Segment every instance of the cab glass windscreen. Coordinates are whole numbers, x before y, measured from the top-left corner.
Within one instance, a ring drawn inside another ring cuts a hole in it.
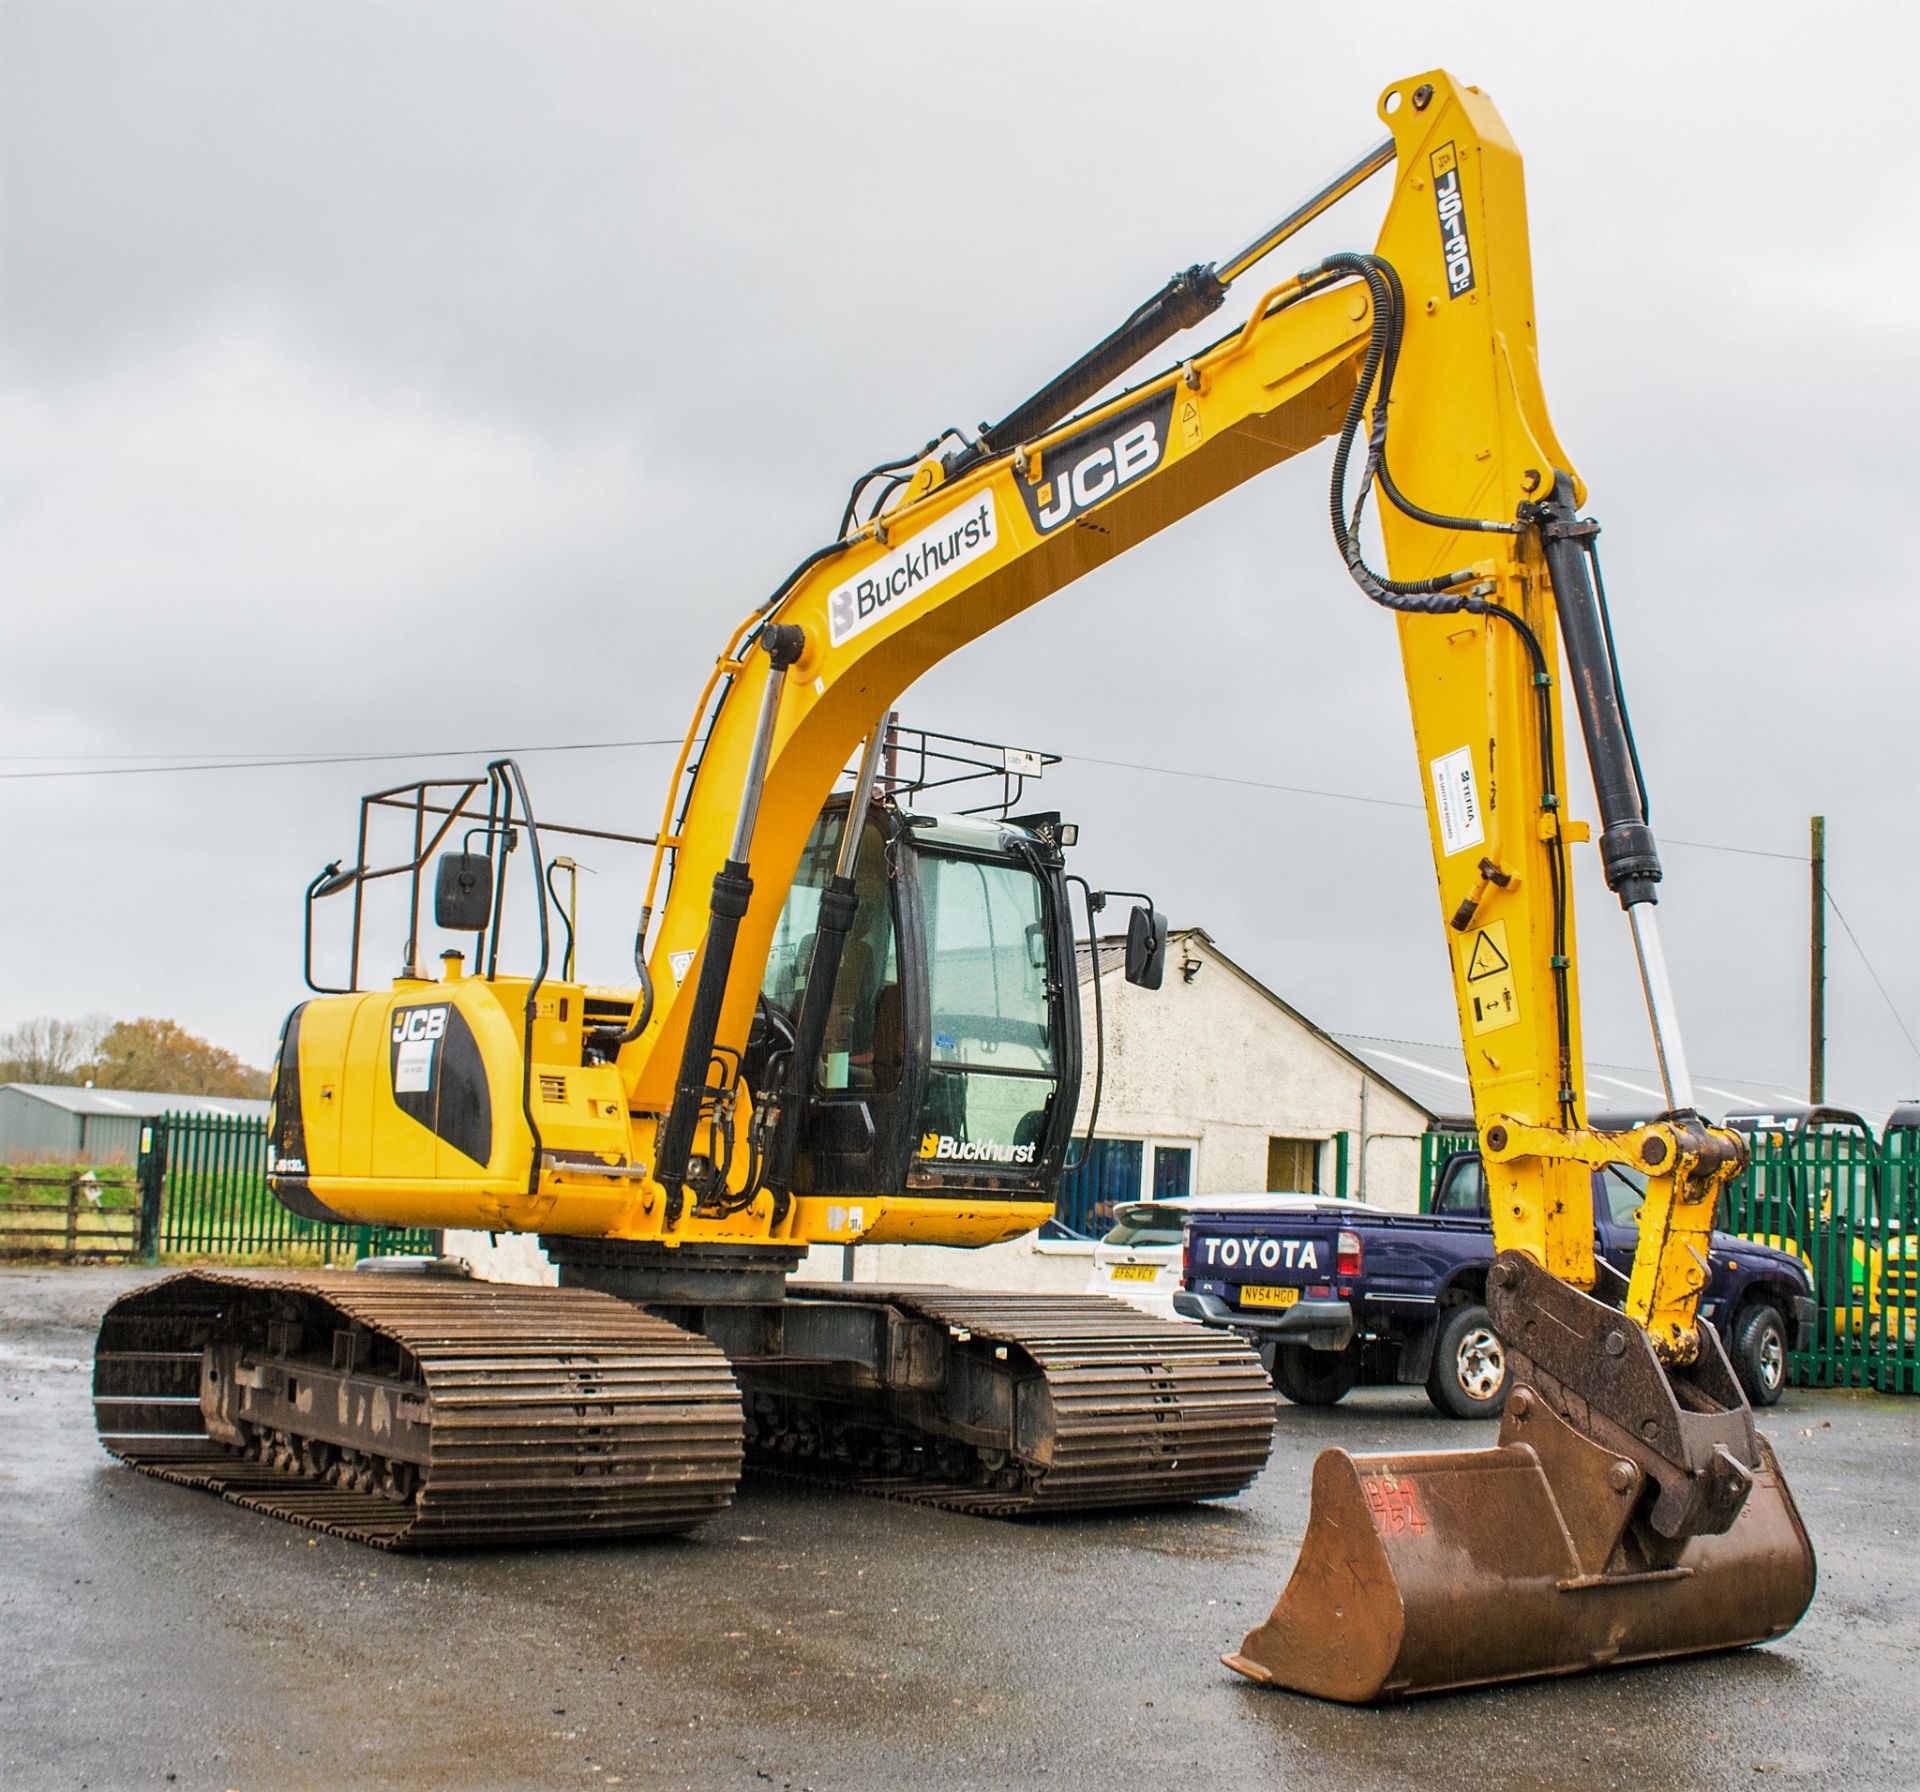
[[[822,1090],[888,1090],[898,1087],[904,1066],[904,1022],[885,842],[880,825],[870,820],[864,826],[855,871],[856,913],[842,949],[815,1079]],[[813,960],[821,894],[833,875],[843,817],[831,811],[817,823],[808,840],[775,931],[762,988],[763,997],[792,1019],[797,1017]]]
[[[830,813],[818,818],[808,837],[775,930],[763,978],[762,995],[790,1019],[797,1015],[812,955],[822,892],[832,876],[841,820]]]
[[[1013,864],[927,854],[918,871],[928,947],[931,1066],[921,1122],[920,1156],[981,1165],[1026,1166],[1036,1162],[1057,1075],[1048,991],[1048,927],[1041,885],[1032,872]]]

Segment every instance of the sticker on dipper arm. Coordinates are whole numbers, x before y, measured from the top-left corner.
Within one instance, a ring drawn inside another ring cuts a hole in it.
[[[1430,768],[1444,856],[1448,857],[1485,843],[1484,820],[1473,767],[1471,749],[1465,746],[1431,760]]]
[[[829,636],[832,646],[840,647],[896,610],[907,606],[997,545],[997,516],[993,494],[985,490],[963,508],[949,513],[928,529],[897,546],[828,595]]]
[[[1474,289],[1475,276],[1455,146],[1450,140],[1429,156],[1449,297],[1454,300]]]
[[[1477,1036],[1518,1024],[1521,1014],[1506,927],[1503,921],[1493,920],[1479,927],[1462,944],[1467,1016],[1472,1033]]]

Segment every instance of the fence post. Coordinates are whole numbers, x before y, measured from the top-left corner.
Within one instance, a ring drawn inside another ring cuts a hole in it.
[[[168,1129],[165,1117],[155,1117],[143,1126],[136,1172],[139,1206],[137,1253],[142,1260],[150,1264],[158,1261],[162,1216],[162,1204],[166,1172]]]
[[[68,1177],[66,1235],[66,1256],[70,1262],[77,1256],[78,1224],[83,1172],[70,1170]]]

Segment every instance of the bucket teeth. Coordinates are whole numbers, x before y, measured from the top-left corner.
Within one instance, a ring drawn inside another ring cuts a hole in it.
[[[1812,1547],[1766,1440],[1749,1494],[1728,1530],[1674,1543],[1646,1522],[1648,1480],[1641,1468],[1584,1438],[1546,1404],[1516,1389],[1497,1449],[1358,1457],[1330,1449],[1316,1461],[1308,1527],[1296,1569],[1266,1622],[1251,1631],[1225,1665],[1259,1682],[1342,1702],[1359,1703],[1751,1645],[1791,1630],[1811,1601],[1816,1575]]]

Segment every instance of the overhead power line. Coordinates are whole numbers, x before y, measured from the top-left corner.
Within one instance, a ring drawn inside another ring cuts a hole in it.
[[[0,755],[0,762],[116,757],[139,763],[0,771],[0,782],[146,775],[178,775],[218,771],[272,769],[427,760],[675,747],[682,742],[677,736],[622,740],[550,743],[521,746],[273,756],[264,754],[200,755]],[[1415,811],[1422,806],[1412,801],[1171,766],[1074,754],[1062,756],[1067,762],[1361,805]],[[1826,898],[1917,1060],[1920,1046],[1828,887]],[[1803,864],[1803,854],[1663,836],[1663,845]]]
[[[1905,1038],[1916,1059],[1920,1061],[1920,1046],[1892,998],[1880,976],[1834,897],[1829,882],[1823,886],[1825,898],[1853,945],[1870,977]]]
[[[1224,774],[1100,758],[1087,755],[1069,754],[1061,756],[1068,762],[1093,765],[1369,805],[1416,811],[1423,805],[1409,800],[1371,796],[1350,792],[1302,786]],[[1773,850],[1695,841],[1660,835],[1660,844],[1773,859],[1804,865],[1804,855]]]
[[[0,782],[136,775],[167,775],[243,769],[262,769],[449,758],[477,758],[511,754],[540,754],[678,746],[679,736],[650,739],[555,743],[528,746],[275,756],[240,753],[225,755],[0,755],[0,763],[18,764],[25,761],[98,759],[137,760],[141,763],[102,765],[65,765],[49,770],[0,771]],[[1068,762],[1369,806],[1418,811],[1422,805],[1412,801],[1192,769],[1076,754],[1061,756]],[[1804,864],[1804,854],[1662,836],[1662,845]]]
[[[281,757],[181,758],[174,761],[47,770],[0,772],[0,781],[10,781],[177,774],[244,769],[263,769],[450,758],[488,758],[501,756],[675,746],[681,745],[681,737],[614,741],[557,743],[499,748],[440,749],[351,754],[329,754]]]
[[[1313,797],[1407,810],[1417,810],[1421,805],[1402,799],[1393,799],[1194,770],[1107,759],[1086,755],[1069,754],[1061,756],[1066,762],[1085,764]]]

